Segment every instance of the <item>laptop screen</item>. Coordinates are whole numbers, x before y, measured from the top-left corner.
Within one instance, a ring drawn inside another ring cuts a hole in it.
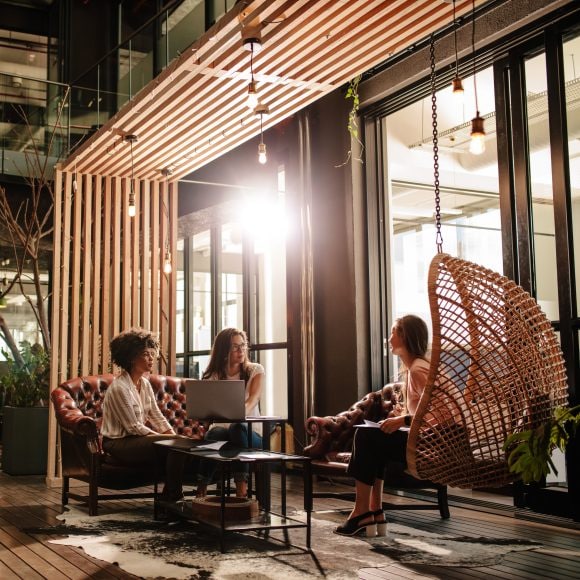
[[[241,421],[245,419],[245,384],[243,380],[204,380],[186,379],[185,384],[187,418],[201,420]]]

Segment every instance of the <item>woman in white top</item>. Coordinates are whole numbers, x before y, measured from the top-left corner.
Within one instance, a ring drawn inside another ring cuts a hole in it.
[[[414,315],[406,315],[397,320],[392,328],[389,341],[392,352],[400,358],[406,370],[406,413],[401,409],[396,409],[394,415],[380,422],[380,429],[368,428],[356,429],[351,458],[347,471],[355,480],[356,501],[355,505],[346,522],[335,529],[335,533],[342,535],[354,535],[365,531],[367,536],[382,535],[386,534],[386,525],[382,505],[382,498],[385,467],[388,460],[406,465],[406,450],[409,431],[401,428],[408,427],[417,408],[426,383],[429,370],[429,361],[426,355],[428,346],[428,330],[424,320]]]
[[[246,386],[245,393],[245,408],[246,416],[260,416],[259,404],[264,382],[264,369],[261,364],[250,362],[247,357],[248,343],[245,331],[234,328],[225,328],[215,337],[208,366],[201,377],[206,380],[244,380]],[[214,424],[206,435],[206,439],[216,441],[230,441],[238,448],[248,448],[248,423],[233,423],[231,424]],[[206,496],[207,484],[212,480],[214,472],[212,462],[202,462],[198,471],[198,478],[199,484],[197,490],[198,497]],[[240,471],[233,473],[237,497],[247,497],[248,464],[240,464]],[[252,436],[251,447],[262,447],[261,423],[255,423],[252,428]]]
[[[103,403],[103,414],[101,430],[103,437],[103,449],[112,456],[126,464],[153,469],[158,458],[158,450],[153,444],[160,440],[181,438],[175,432],[158,408],[151,385],[144,374],[150,373],[159,351],[159,342],[153,334],[143,329],[135,328],[121,333],[110,342],[112,361],[122,369],[121,374],[115,378],[106,391]],[[177,501],[183,498],[182,485],[183,468],[187,456],[177,453],[167,453],[165,465],[165,486],[162,492],[162,501]]]

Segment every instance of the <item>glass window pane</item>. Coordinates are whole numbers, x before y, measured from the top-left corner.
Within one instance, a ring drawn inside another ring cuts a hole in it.
[[[189,315],[191,332],[190,343],[190,349],[194,351],[207,350],[211,348],[212,337],[211,318],[211,255],[210,230],[205,230],[192,237],[191,291],[191,311]]]
[[[242,300],[243,294],[242,257],[242,236],[241,227],[236,224],[229,223],[223,225],[221,229],[222,237],[220,265],[221,263],[221,295],[220,299],[221,309],[221,328],[232,327],[243,328],[243,304]]]
[[[552,468],[546,478],[547,486],[550,487],[552,486],[563,487],[567,486],[567,474],[565,454],[556,448],[552,453],[551,459],[557,471],[557,475]],[[560,341],[560,332],[555,332],[559,341]]]
[[[188,378],[201,379],[202,375],[206,368],[209,362],[209,355],[190,357],[189,362]]]
[[[260,407],[260,411],[262,415],[273,415],[288,418],[288,401],[287,392],[288,388],[287,379],[287,349],[277,349],[275,350],[265,350],[252,353],[251,358],[264,366],[266,380],[264,390],[261,396]]]
[[[549,130],[547,114],[547,82],[545,54],[541,54],[525,61],[525,75],[527,102],[527,121],[530,162],[530,184],[532,200],[532,228],[533,232],[536,298],[540,306],[551,320],[559,319],[555,237],[551,164],[549,144]]]
[[[178,377],[183,377],[184,375],[184,358],[181,356],[177,356],[176,359],[176,366],[175,375]]]
[[[439,136],[439,166],[441,219],[444,252],[479,263],[501,273],[503,268],[496,143],[495,139],[494,88],[492,68],[477,73],[478,104],[480,113],[485,119],[486,140],[483,154],[476,155],[470,152],[471,119],[475,114],[474,82],[472,77],[463,80],[465,91],[463,103],[458,105],[452,95],[450,86],[437,93],[437,117]],[[436,251],[436,235],[434,215],[434,181],[431,98],[427,97],[391,115],[386,119],[387,145],[386,190],[388,194],[387,206],[390,217],[391,256],[390,297],[392,301],[391,311],[393,318],[412,312],[430,320],[427,292],[427,279],[429,264]]]
[[[580,113],[578,109],[580,85],[580,35],[577,34],[563,43],[564,73],[569,158],[568,157],[571,193],[574,251],[577,308],[580,308],[580,180]]]
[[[184,239],[177,240],[176,269],[176,276],[177,280],[176,285],[176,322],[175,326],[176,336],[176,354],[185,352],[185,289],[184,266]]]
[[[285,342],[287,335],[286,306],[286,240],[285,174],[282,168],[278,171],[278,191],[276,195],[265,196],[255,200],[254,207],[246,212],[251,218],[251,226],[249,232],[253,241],[253,271],[252,294],[253,310],[256,318],[253,322],[253,331],[252,342],[259,343]]]

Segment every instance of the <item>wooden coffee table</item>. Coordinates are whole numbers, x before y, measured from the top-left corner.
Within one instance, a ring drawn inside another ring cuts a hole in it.
[[[194,510],[190,501],[185,501],[165,506],[168,512],[175,516],[203,524],[220,532],[220,550],[225,552],[225,534],[231,532],[246,532],[278,529],[287,530],[295,528],[306,528],[306,550],[311,552],[312,476],[310,458],[308,457],[255,449],[235,449],[228,443],[219,450],[199,449],[209,441],[194,441],[186,439],[177,439],[155,442],[158,446],[167,448],[169,453],[183,453],[193,457],[216,462],[221,482],[220,510],[217,517],[209,517]],[[240,462],[244,462],[267,468],[258,470],[260,474],[259,485],[265,493],[258,495],[259,508],[257,516],[241,521],[227,521],[227,485],[230,474]],[[302,464],[303,479],[304,509],[306,513],[306,521],[287,516],[286,495],[286,469],[289,462]],[[270,499],[270,469],[271,465],[279,465],[281,472],[281,506],[280,513],[272,510]],[[155,517],[158,518],[158,497],[156,492],[155,507]],[[301,548],[294,544],[290,544],[286,535],[286,543]]]

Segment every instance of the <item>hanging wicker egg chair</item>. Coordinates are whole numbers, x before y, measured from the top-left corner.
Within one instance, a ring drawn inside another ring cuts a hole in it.
[[[507,452],[502,449],[506,439],[511,433],[534,428],[551,417],[555,407],[567,405],[567,386],[564,362],[557,338],[547,318],[530,295],[511,280],[479,265],[438,252],[431,262],[428,281],[428,289],[433,330],[433,339],[430,370],[426,386],[410,430],[407,451],[408,468],[415,477],[462,488],[500,487],[513,481],[515,477],[508,469]]]

